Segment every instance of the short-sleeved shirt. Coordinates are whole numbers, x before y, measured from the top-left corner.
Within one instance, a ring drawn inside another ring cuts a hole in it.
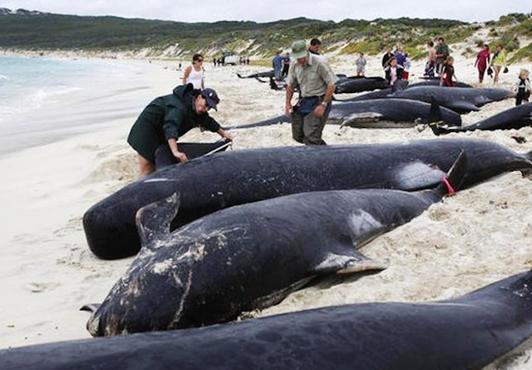
[[[291,63],[287,79],[288,84],[294,87],[299,87],[302,97],[320,96],[324,95],[328,85],[332,85],[336,82],[337,78],[330,67],[312,54],[309,53],[307,63],[304,65],[299,64],[296,60]]]
[[[506,65],[506,52],[503,50],[499,51],[501,52],[495,52],[494,55],[492,62],[493,65],[498,66]]]
[[[441,43],[436,46],[436,54],[438,54],[443,55],[438,57],[437,56],[437,61],[445,61],[445,60],[449,55],[449,49],[446,43]]]

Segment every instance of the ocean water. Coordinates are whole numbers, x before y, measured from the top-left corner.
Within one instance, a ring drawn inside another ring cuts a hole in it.
[[[112,74],[117,67],[112,65],[95,61],[79,60],[68,60],[50,59],[38,57],[0,57],[0,123],[15,120],[23,114],[39,108],[51,98],[75,92],[86,88],[86,81],[95,75]]]
[[[149,91],[151,82],[146,71],[146,63],[90,59],[56,59],[41,57],[0,57],[0,156],[33,146],[42,145],[109,126],[124,117],[132,121],[139,113],[147,99],[143,99],[143,93]]]

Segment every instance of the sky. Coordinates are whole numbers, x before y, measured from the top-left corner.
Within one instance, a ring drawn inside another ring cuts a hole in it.
[[[387,0],[275,0],[233,0],[229,1],[211,0],[152,0],[146,1],[120,0],[0,0],[0,7],[15,9],[21,8],[61,14],[90,15],[112,15],[129,18],[161,19],[184,22],[231,20],[248,20],[263,22],[293,18],[302,16],[315,19],[339,21],[346,18],[357,19],[393,18],[404,17],[456,19],[469,22],[478,21],[496,20],[502,15],[514,12],[525,13],[532,13],[532,0],[462,0],[458,1],[410,0],[401,0],[394,2]]]

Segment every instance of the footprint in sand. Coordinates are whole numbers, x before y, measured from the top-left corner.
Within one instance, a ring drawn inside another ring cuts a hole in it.
[[[448,210],[444,207],[431,207],[429,210],[429,218],[432,220],[437,221],[441,221],[449,218],[450,215]]]
[[[26,287],[26,289],[33,293],[41,293],[45,291],[49,291],[54,289],[60,286],[62,284],[55,282],[42,283],[36,282],[30,282]]]

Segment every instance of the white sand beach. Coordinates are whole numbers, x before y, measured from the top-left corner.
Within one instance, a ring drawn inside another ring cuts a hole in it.
[[[20,119],[52,130],[57,128],[60,140],[43,144],[38,138],[24,150],[15,149],[25,145],[24,134],[2,139],[6,149],[0,153],[0,215],[0,279],[2,290],[0,301],[0,348],[90,337],[84,326],[89,314],[78,310],[83,304],[101,301],[132,260],[104,261],[96,259],[88,249],[81,223],[82,214],[92,205],[136,178],[135,154],[125,141],[130,127],[145,105],[154,97],[170,93],[182,72],[175,71],[175,63],[160,61],[108,61],[135,66],[135,77],[109,84],[100,76],[89,82],[86,89],[53,100]],[[378,301],[419,301],[445,299],[460,295],[503,278],[532,268],[532,179],[513,172],[488,181],[436,204],[418,218],[378,238],[363,248],[362,252],[373,258],[387,261],[390,268],[376,274],[343,278],[334,277],[292,294],[280,304],[252,315],[259,316],[346,303]],[[280,114],[284,105],[284,92],[270,90],[268,85],[252,79],[237,79],[235,72],[251,73],[262,68],[249,66],[216,67],[206,64],[206,85],[217,90],[222,100],[214,116],[223,124],[249,123]],[[374,143],[437,138],[429,129],[357,129],[326,126],[324,140],[329,144]],[[233,149],[294,145],[289,124],[237,131]],[[524,129],[447,135],[445,139],[464,136],[494,141],[519,152],[532,151],[532,126]],[[486,105],[479,111],[463,116],[464,126],[514,106],[514,99]],[[475,83],[477,74],[472,60],[458,56],[455,64],[458,77],[464,82]],[[532,351],[528,351],[501,367],[507,369],[532,369]],[[332,63],[335,72],[353,74],[355,56],[333,58]],[[532,68],[532,63],[510,66],[510,73],[502,75],[500,86],[509,88],[516,78],[520,67]],[[194,130],[185,136],[186,141],[213,141],[218,135]],[[382,75],[379,58],[369,58],[367,76]],[[422,62],[414,62],[411,75],[413,81],[423,72]],[[521,136],[527,141],[520,145],[511,136]],[[491,86],[489,79],[484,85]]]

